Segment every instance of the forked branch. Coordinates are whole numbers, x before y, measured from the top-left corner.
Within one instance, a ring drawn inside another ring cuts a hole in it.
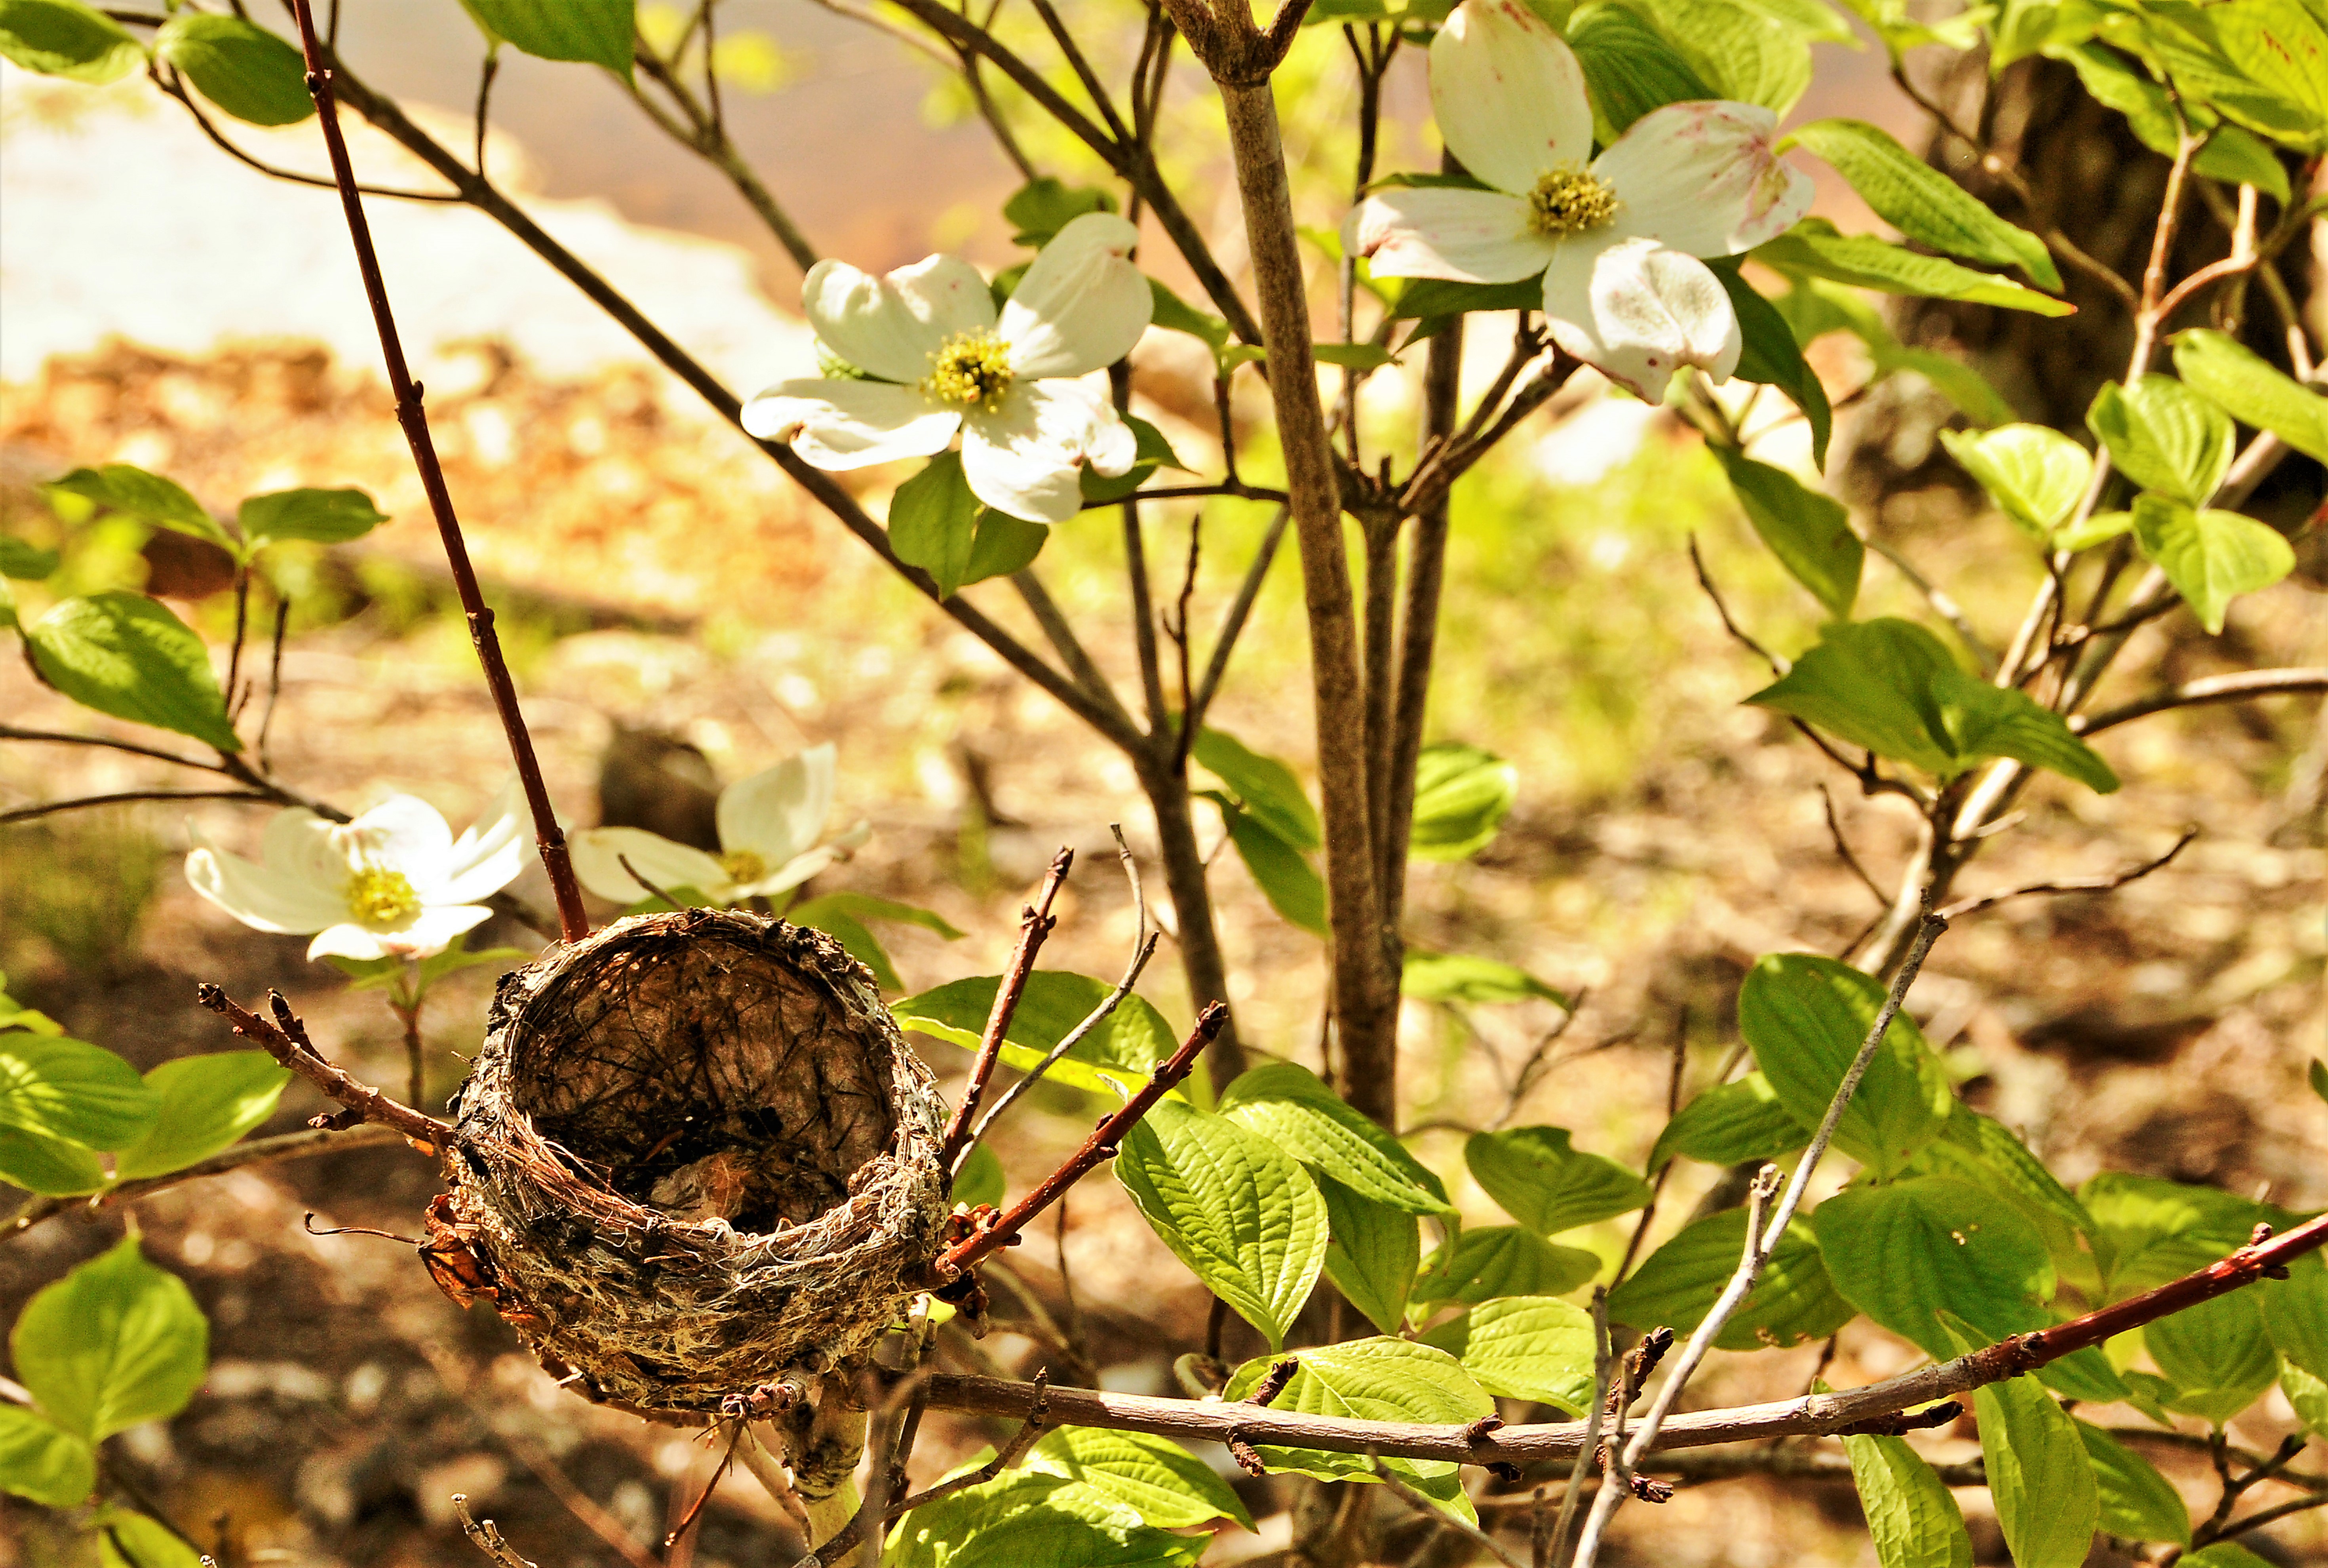
[[[236,1033],[258,1044],[286,1067],[312,1082],[325,1094],[346,1107],[358,1120],[386,1125],[410,1140],[440,1150],[451,1147],[452,1127],[357,1081],[316,1052],[304,1026],[279,993],[269,993],[274,1020],[264,1019],[239,1006],[218,985],[205,983],[197,988],[200,1004],[229,1020]]]

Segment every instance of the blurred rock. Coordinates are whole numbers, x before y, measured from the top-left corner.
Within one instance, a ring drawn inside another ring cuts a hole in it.
[[[639,828],[715,853],[720,849],[716,821],[718,784],[709,761],[699,748],[667,733],[652,729],[633,729],[617,722],[599,771],[600,825]]]

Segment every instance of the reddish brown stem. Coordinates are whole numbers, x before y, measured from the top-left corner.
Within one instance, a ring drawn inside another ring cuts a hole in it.
[[[258,1043],[286,1067],[310,1080],[324,1094],[356,1113],[361,1120],[389,1126],[411,1140],[442,1150],[450,1146],[452,1126],[408,1106],[354,1079],[315,1052],[305,1038],[305,1031],[278,994],[271,999],[280,1023],[262,1019],[236,1004],[218,985],[204,983],[198,988],[198,999],[202,1006],[230,1020],[235,1033]]]
[[[476,650],[528,803],[541,859],[554,892],[565,941],[577,941],[590,931],[579,888],[493,625],[493,613],[483,600],[427,425],[421,386],[414,380],[407,364],[337,114],[333,80],[307,0],[291,0],[307,70],[306,85],[317,107],[320,124],[378,334],[399,424],[403,428],[434,516]]]
[[[1172,1056],[1157,1066],[1150,1079],[1121,1109],[1102,1122],[1079,1150],[990,1226],[955,1244],[937,1259],[932,1267],[941,1280],[951,1281],[985,1257],[1010,1244],[1035,1217],[1065,1194],[1077,1180],[1103,1160],[1113,1156],[1122,1139],[1167,1092],[1187,1077],[1197,1058],[1227,1020],[1227,1009],[1215,1002],[1205,1009],[1190,1034]]]
[[[1050,907],[1073,863],[1074,850],[1063,847],[1054,858],[1034,906],[1024,909],[1018,941],[1009,965],[999,984],[988,1020],[960,1103],[947,1128],[941,1148],[940,1160],[950,1173],[968,1143],[973,1122],[1041,945],[1056,924]]]

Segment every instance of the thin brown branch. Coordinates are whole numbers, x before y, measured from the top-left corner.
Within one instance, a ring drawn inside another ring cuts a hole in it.
[[[2328,667],[2299,667],[2248,671],[2201,679],[2163,690],[2091,716],[2074,716],[2068,721],[2072,731],[2088,736],[2166,709],[2221,702],[2248,700],[2275,696],[2328,691]]]
[[[1990,908],[2007,900],[2031,895],[2058,895],[2114,891],[2168,866],[2199,834],[2200,830],[2194,826],[2186,829],[2171,848],[2156,858],[2108,877],[2028,884],[1987,895],[1959,900],[1937,912],[1941,919],[1953,920]]]
[[[1888,907],[1892,899],[1860,861],[1846,840],[1840,823],[1831,792],[1822,783],[1820,789],[1826,824],[1838,856],[1857,878],[1875,897],[1881,906]]]
[[[493,615],[483,597],[429,430],[419,388],[408,371],[340,124],[331,70],[307,0],[291,0],[313,97],[378,335],[398,415],[431,507],[471,633],[532,817],[538,850],[555,895],[564,939],[571,943],[588,934],[589,926],[562,831],[549,798],[493,624]]]
[[[235,801],[263,804],[276,803],[268,794],[239,790],[195,791],[158,790],[125,792],[66,800],[13,809],[0,813],[0,827],[69,812],[127,803],[171,801]]]
[[[1140,901],[1141,926],[1136,934],[1133,953],[1118,984],[1037,1063],[1005,1093],[977,1123],[963,1153],[976,1146],[1009,1107],[1046,1076],[1050,1069],[1112,1015],[1132,991],[1154,953],[1159,934],[1147,928],[1143,898]],[[1133,883],[1137,893],[1136,871]]]
[[[1507,1568],[1523,1568],[1521,1563],[1487,1532],[1450,1513],[1410,1486],[1375,1455],[1368,1455],[1374,1477],[1413,1510],[1441,1528],[1451,1530],[1474,1543]]]
[[[1291,509],[1280,506],[1249,565],[1238,592],[1224,619],[1195,695],[1188,704],[1180,734],[1179,758],[1184,761],[1225,675],[1228,664],[1291,522]]]
[[[1960,604],[1929,579],[1896,547],[1872,531],[1864,539],[1864,543],[1898,570],[1957,634],[1960,643],[1976,657],[1984,677],[1994,676],[2001,662],[1998,654],[1979,634]]]
[[[1122,1108],[1101,1122],[1080,1150],[993,1224],[949,1249],[933,1263],[933,1272],[941,1282],[950,1282],[984,1257],[1011,1244],[1027,1225],[1094,1167],[1114,1155],[1122,1139],[1164,1094],[1187,1076],[1197,1056],[1227,1020],[1226,1009],[1216,1002],[1206,1007],[1189,1035],[1171,1057],[1158,1065],[1150,1079]]]
[[[1049,910],[1072,866],[1074,851],[1063,847],[1051,861],[1035,904],[1023,909],[1019,933],[1009,963],[1000,980],[985,1028],[962,1094],[941,1144],[939,1161],[948,1171],[954,1171],[972,1140],[971,1128],[1042,944],[1056,923]]]
[[[343,1131],[310,1129],[239,1143],[209,1158],[165,1174],[123,1182],[87,1196],[33,1197],[0,1223],[0,1238],[11,1237],[60,1213],[77,1208],[92,1210],[138,1199],[164,1190],[255,1164],[404,1142],[407,1135],[390,1125],[368,1125]]]
[[[278,993],[269,992],[274,1021],[263,1019],[236,1004],[219,985],[205,983],[197,988],[201,1005],[230,1021],[235,1033],[258,1043],[285,1066],[308,1079],[324,1093],[368,1122],[384,1124],[413,1141],[441,1150],[451,1147],[452,1127],[361,1084],[318,1055],[307,1040],[305,1028]]]
[[[500,1568],[537,1568],[536,1564],[522,1557],[502,1537],[494,1522],[490,1519],[479,1521],[472,1515],[466,1494],[454,1493],[450,1498],[464,1532],[474,1544]]]
[[[0,739],[84,746],[116,750],[197,770],[219,773],[226,771],[223,765],[113,737],[37,729],[0,723]]]
[[[179,102],[208,139],[234,160],[270,178],[325,190],[337,189],[337,183],[333,178],[313,175],[268,164],[237,146],[203,113],[192,96],[181,86],[174,70],[165,75],[158,71],[152,74],[155,85],[164,95]],[[457,192],[422,192],[363,184],[354,187],[362,194],[418,202],[458,203],[462,199]]]

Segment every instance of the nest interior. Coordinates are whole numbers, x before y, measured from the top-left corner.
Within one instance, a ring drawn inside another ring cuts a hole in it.
[[[854,1358],[890,1321],[943,1232],[949,1186],[936,1159],[944,1108],[861,968],[824,934],[742,912],[687,911],[627,918],[505,979],[476,1067],[460,1099],[453,1209],[470,1226],[502,1309],[548,1363],[581,1373],[584,1392],[647,1412],[706,1413],[792,1366]]]

